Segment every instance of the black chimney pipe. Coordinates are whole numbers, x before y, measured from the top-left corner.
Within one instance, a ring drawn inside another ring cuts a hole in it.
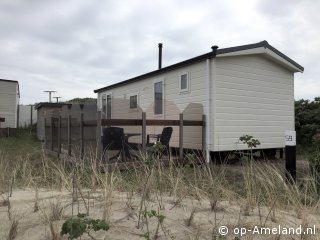
[[[161,69],[162,67],[162,45],[163,47],[162,43],[160,43],[158,44],[159,52],[158,65],[158,69]]]
[[[211,47],[212,51],[213,57],[216,57],[217,53],[217,49],[220,48],[216,45],[215,45]]]

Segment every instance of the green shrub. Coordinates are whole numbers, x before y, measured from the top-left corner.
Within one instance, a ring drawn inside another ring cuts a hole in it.
[[[317,188],[320,194],[320,147],[317,147],[312,156],[309,160],[311,174],[312,174],[316,182]]]
[[[75,239],[82,236],[85,232],[86,233],[90,236],[90,231],[92,230],[96,231],[103,230],[107,231],[109,228],[108,224],[103,220],[97,219],[93,219],[86,217],[86,214],[78,214],[77,217],[72,217],[68,219],[63,223],[60,234],[62,236],[67,234],[69,235],[68,239]]]

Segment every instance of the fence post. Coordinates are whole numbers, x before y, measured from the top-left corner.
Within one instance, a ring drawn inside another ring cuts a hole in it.
[[[101,122],[101,111],[97,111],[97,120],[96,137],[96,149],[97,153],[96,151],[97,157],[99,157],[100,158],[102,150],[101,147],[101,129],[102,131]]]
[[[61,152],[61,114],[58,119],[58,156]]]
[[[34,125],[33,124],[33,105],[30,105],[30,126]]]
[[[143,153],[145,156],[146,152],[146,112],[142,112],[142,147]]]
[[[54,138],[53,140],[54,130],[54,119],[55,118],[51,117],[51,123],[50,127],[51,135],[51,151],[53,151],[54,147],[54,142],[53,144]]]
[[[83,118],[83,116],[84,118],[83,113],[81,113],[80,118],[80,158],[82,159],[84,155],[84,133]]]
[[[44,118],[44,137],[45,147],[46,151],[48,147],[47,144],[47,135],[46,131],[47,125],[47,118]]]
[[[286,164],[285,164],[287,172],[286,175],[289,182],[296,181],[296,132],[294,131],[285,131],[285,154]]]
[[[68,155],[71,156],[71,115],[68,115],[67,131],[68,145]]]
[[[179,120],[180,121],[179,124],[179,160],[182,161],[183,159],[183,115],[184,114],[180,113]]]

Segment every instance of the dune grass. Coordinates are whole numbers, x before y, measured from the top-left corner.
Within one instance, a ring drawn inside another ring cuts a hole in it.
[[[91,214],[92,201],[97,201],[101,207],[101,213],[100,218],[110,223],[111,229],[117,225],[117,221],[112,219],[114,198],[117,192],[126,193],[125,205],[129,215],[135,215],[133,222],[137,229],[141,229],[141,237],[148,239],[161,237],[169,239],[175,237],[175,233],[168,233],[164,224],[166,217],[165,213],[185,207],[186,201],[196,202],[195,206],[186,210],[188,215],[181,223],[185,232],[188,228],[190,239],[201,239],[202,235],[206,239],[226,239],[219,235],[217,229],[222,223],[230,225],[231,220],[227,216],[227,208],[225,204],[239,207],[237,226],[243,226],[246,217],[251,217],[255,220],[252,224],[260,226],[269,226],[282,220],[284,214],[292,214],[307,226],[310,222],[310,213],[319,216],[319,193],[313,176],[304,171],[297,182],[292,184],[286,180],[284,168],[271,162],[247,160],[235,166],[224,164],[217,165],[207,164],[189,164],[182,166],[177,166],[172,160],[168,166],[164,166],[161,160],[148,156],[141,159],[143,164],[138,168],[125,171],[121,171],[116,167],[109,171],[103,161],[92,153],[90,158],[85,159],[59,159],[47,156],[41,143],[36,140],[33,132],[29,130],[21,130],[16,137],[0,139],[0,192],[3,198],[2,205],[8,208],[8,214],[12,210],[4,204],[5,200],[10,202],[9,192],[13,189],[30,188],[36,190],[34,212],[41,208],[38,199],[37,192],[39,188],[43,188],[70,192],[71,201],[64,206],[59,203],[50,203],[50,214],[46,213],[45,221],[51,231],[52,239],[60,239],[57,229],[62,225],[63,216],[62,211],[69,208],[73,217],[79,213],[80,206],[87,215]],[[210,221],[210,229],[208,233],[197,225],[200,208],[208,210],[213,217]],[[16,236],[18,220],[11,219],[15,234],[9,234]],[[301,236],[301,239],[314,239],[313,236]],[[99,197],[93,200],[92,194],[100,193]],[[168,207],[168,198],[172,204]],[[235,235],[231,239],[237,239]],[[54,218],[49,216],[59,216]]]

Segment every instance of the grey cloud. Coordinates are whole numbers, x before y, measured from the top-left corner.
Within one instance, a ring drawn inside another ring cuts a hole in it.
[[[30,103],[47,99],[46,95],[34,94],[54,87],[64,98],[92,96],[94,89],[142,74],[157,69],[157,42],[164,42],[163,65],[165,66],[208,52],[213,44],[225,47],[256,42],[266,39],[271,44],[306,67],[306,73],[298,76],[298,81],[314,82],[313,78],[319,74],[319,64],[314,60],[319,58],[319,53],[313,49],[319,49],[319,30],[313,25],[320,21],[317,11],[319,3],[310,1],[257,1],[255,5],[250,7],[236,1],[207,1],[196,2],[192,0],[180,1],[163,0],[159,1],[82,1],[78,0],[64,1],[22,0],[14,1],[0,2],[0,69],[1,77],[14,78],[20,81],[23,103]],[[308,95],[297,91],[298,97]]]

